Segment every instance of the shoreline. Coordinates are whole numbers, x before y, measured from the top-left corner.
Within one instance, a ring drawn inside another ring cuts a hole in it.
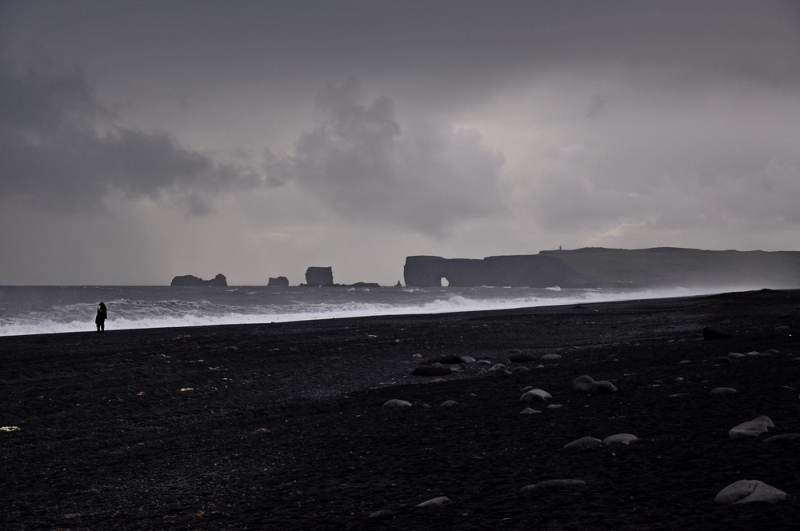
[[[304,311],[270,314],[255,314],[247,313],[248,306],[241,307],[244,313],[238,314],[238,322],[224,322],[232,317],[210,316],[200,317],[188,315],[170,316],[170,320],[180,319],[195,320],[200,319],[209,321],[203,324],[160,324],[164,316],[156,317],[154,326],[153,316],[138,320],[122,316],[111,309],[113,318],[107,321],[108,330],[152,330],[162,328],[187,328],[236,325],[261,325],[378,317],[402,317],[412,315],[434,316],[455,313],[533,309],[542,307],[652,300],[693,297],[749,291],[745,286],[725,288],[680,288],[636,290],[631,292],[603,293],[599,290],[575,290],[576,294],[570,297],[539,298],[495,299],[463,299],[464,293],[458,290],[450,292],[448,299],[433,299],[413,305],[367,310],[342,309],[325,313],[310,313]],[[30,331],[8,334],[0,333],[0,338],[24,336],[80,333],[93,330],[93,314],[84,321],[57,322],[54,327],[64,329],[55,331]],[[460,296],[467,305],[473,305],[468,309],[458,309],[458,303],[451,302]],[[3,327],[30,327],[35,329],[35,324],[7,324]],[[428,306],[451,303],[453,307],[432,308]],[[493,290],[504,290],[507,288],[489,288]],[[161,289],[165,286],[154,286]]]
[[[800,519],[800,442],[763,444],[768,435],[800,433],[800,342],[800,290],[763,290],[700,296],[468,312],[365,317],[269,324],[227,325],[8,336],[0,338],[0,425],[19,427],[19,431],[0,432],[0,471],[8,481],[0,499],[0,514],[8,529],[337,529],[524,529],[537,526],[596,530],[598,521],[624,529],[789,528]],[[713,499],[721,489],[739,479],[757,479],[790,494],[776,504],[719,505]],[[490,362],[449,365],[458,371],[438,379],[410,375],[416,366],[448,353]],[[603,437],[630,432],[640,439],[629,446],[569,451],[563,445],[584,436]],[[726,430],[765,414],[776,424],[766,435],[746,440],[731,440]],[[620,391],[603,397],[572,393],[571,380],[583,374],[612,382]],[[581,479],[585,486],[533,495],[521,488],[548,479]],[[553,395],[548,403],[521,403],[522,390],[533,385]],[[705,326],[730,331],[733,337],[716,341],[702,339]],[[442,507],[416,508],[419,503],[441,495],[451,500]],[[500,362],[514,373],[490,376],[481,372]],[[713,387],[734,387],[738,393],[720,398],[708,394]],[[382,404],[392,398],[410,401],[411,408],[387,409]],[[537,360],[529,363],[508,362],[515,349]],[[446,399],[458,402],[452,409],[439,407]],[[542,413],[520,415],[528,405]],[[547,353],[561,358],[539,361]]]

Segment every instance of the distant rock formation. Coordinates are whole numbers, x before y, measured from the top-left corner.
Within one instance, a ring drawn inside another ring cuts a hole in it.
[[[288,277],[280,276],[276,278],[270,277],[268,283],[267,287],[282,288],[289,287],[289,282],[287,278]]]
[[[305,273],[306,285],[309,287],[334,286],[333,280],[332,267],[309,267]]]
[[[584,248],[570,251],[543,251],[536,255],[498,256],[481,259],[448,259],[432,256],[407,256],[404,272],[406,286],[441,286],[443,278],[452,287],[486,286],[588,288],[603,287],[741,287],[800,288],[800,251],[765,252],[761,251],[715,251],[675,248],[658,248],[635,250]]]
[[[448,259],[430,256],[407,256],[404,272],[405,286],[442,286],[442,279],[446,279],[450,287],[491,286],[531,287],[546,287],[585,284],[585,279],[558,259],[540,255],[493,256],[483,259]]]
[[[228,286],[225,275],[217,274],[212,280],[204,280],[192,275],[176,276],[172,279],[171,286],[189,286],[193,287],[198,286]]]
[[[381,286],[377,283],[360,282],[356,282],[356,283],[349,285],[348,286],[348,287],[361,288],[377,288]]]

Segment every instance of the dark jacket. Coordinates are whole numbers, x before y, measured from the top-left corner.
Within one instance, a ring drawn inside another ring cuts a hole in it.
[[[96,317],[95,322],[97,324],[103,324],[104,322],[107,318],[107,310],[105,306],[106,305],[102,305],[98,308]]]

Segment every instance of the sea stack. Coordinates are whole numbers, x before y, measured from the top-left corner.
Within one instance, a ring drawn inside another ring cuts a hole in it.
[[[311,287],[332,286],[333,284],[333,280],[332,267],[309,267],[305,273],[306,283],[307,286]]]
[[[289,280],[284,276],[280,276],[276,278],[270,277],[268,283],[267,287],[272,288],[284,288],[289,287]]]

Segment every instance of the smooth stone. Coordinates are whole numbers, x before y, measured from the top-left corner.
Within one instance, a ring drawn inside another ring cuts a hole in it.
[[[530,390],[534,388],[533,386],[527,386],[523,388],[520,391],[524,393],[525,392]]]
[[[780,354],[780,351],[776,349],[768,349],[765,353],[776,355]]]
[[[440,506],[451,501],[446,497],[441,495],[441,497],[437,497],[423,502],[417,505],[417,507],[433,507]]]
[[[757,351],[751,351],[746,354],[748,356],[756,357],[761,355],[761,353]]]
[[[791,434],[782,434],[769,437],[763,440],[764,443],[776,443],[792,441],[800,441],[800,433],[793,433]]]
[[[592,386],[595,382],[591,376],[587,375],[583,375],[573,380],[572,385],[573,390],[577,392],[582,392],[587,393],[591,391]]]
[[[545,354],[539,358],[540,361],[557,360],[561,359],[562,357],[561,355],[557,354]]]
[[[459,402],[452,400],[448,400],[439,405],[441,406],[439,407],[451,407],[459,404],[457,403]]]
[[[718,387],[711,390],[710,394],[714,396],[719,396],[738,393],[736,389],[728,387]]]
[[[690,363],[690,360],[683,360],[678,363],[680,364],[686,364]]]
[[[413,354],[412,357],[413,358],[421,359],[423,357],[422,354],[416,353],[417,354]]]
[[[536,359],[534,356],[527,354],[513,354],[508,356],[509,361],[516,363],[524,363],[536,361]]]
[[[668,398],[676,398],[678,397],[687,395],[689,393],[679,393],[677,394],[673,394],[668,396]]]
[[[619,390],[611,382],[607,381],[595,381],[591,387],[590,394],[594,395],[598,395],[615,393]]]
[[[753,420],[745,422],[732,428],[728,433],[731,438],[756,437],[768,431],[768,427],[774,427],[774,425],[770,418],[765,416],[760,416]]]
[[[676,376],[675,381],[680,382],[680,381],[684,381],[684,378],[682,377],[677,377]]]
[[[526,367],[522,366],[519,366],[514,368],[510,371],[513,373],[520,372],[525,372],[530,370]]]
[[[715,499],[715,503],[730,504],[735,504],[757,502],[766,502],[773,503],[785,499],[788,494],[776,488],[757,480],[740,480],[726,487],[718,493]]]
[[[526,392],[521,396],[520,401],[529,402],[535,400],[539,400],[543,401],[551,399],[552,395],[543,390],[539,389],[533,389]]]
[[[522,350],[518,349],[509,349],[507,352],[507,354],[511,355],[516,354],[520,354]]]
[[[499,371],[503,370],[507,370],[507,368],[504,364],[498,363],[497,363],[488,370],[491,372]]]
[[[387,510],[379,510],[369,514],[369,518],[379,518],[392,515],[395,514],[395,511]]]
[[[587,436],[571,442],[564,446],[565,449],[576,448],[591,448],[601,446],[603,446],[603,442],[601,440],[591,437]]]
[[[713,359],[712,361],[715,363],[731,363],[731,359],[726,356],[721,356],[723,357],[718,357]]]
[[[417,376],[421,376],[428,377],[449,375],[452,374],[452,370],[449,368],[441,366],[432,365],[430,366],[421,366],[414,369],[411,374]]]
[[[528,485],[521,488],[521,492],[542,491],[556,488],[573,487],[580,487],[585,486],[585,481],[573,479],[556,479],[550,480],[542,481],[532,485]]]
[[[474,358],[470,356],[461,356],[463,363],[474,363],[476,362],[475,358]]]
[[[732,353],[728,353],[727,357],[730,358],[740,358],[745,357],[745,354],[736,352],[730,352]]]
[[[475,363],[482,365],[491,365],[492,363],[491,361],[487,360],[480,360]]]
[[[705,340],[713,340],[726,339],[732,337],[731,333],[710,327],[705,327],[702,331],[703,336]]]
[[[537,414],[541,413],[541,411],[530,408],[526,408],[520,413],[526,415]]]
[[[555,409],[563,407],[563,405],[561,404],[550,404],[545,408],[550,409]]]
[[[384,403],[384,407],[411,407],[412,405],[410,402],[398,399],[391,399]]]
[[[607,437],[602,441],[606,446],[610,446],[618,444],[627,445],[634,441],[639,440],[634,434],[622,433]]]

